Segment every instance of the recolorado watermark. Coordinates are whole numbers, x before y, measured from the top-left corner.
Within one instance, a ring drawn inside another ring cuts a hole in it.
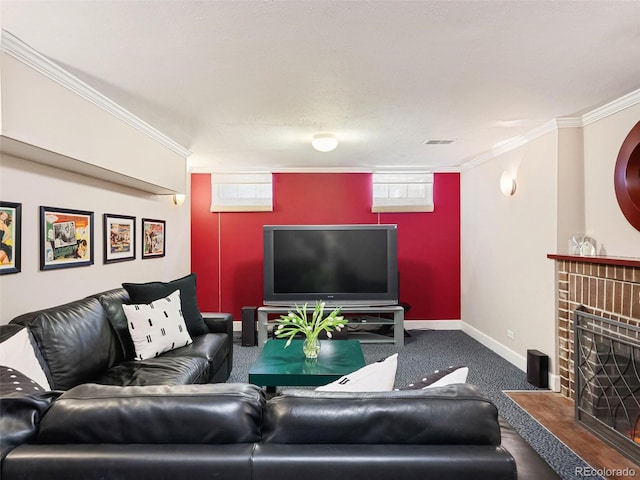
[[[583,477],[594,477],[598,476],[605,477],[633,477],[637,475],[635,469],[627,467],[623,468],[607,468],[597,469],[590,467],[576,467],[574,474]]]

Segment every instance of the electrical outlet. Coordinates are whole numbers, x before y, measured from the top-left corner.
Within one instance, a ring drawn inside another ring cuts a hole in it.
[[[507,328],[506,333],[507,337],[511,339],[514,339],[514,334],[512,330],[508,329]]]

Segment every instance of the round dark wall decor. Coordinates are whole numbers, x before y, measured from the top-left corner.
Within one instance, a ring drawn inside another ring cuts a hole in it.
[[[614,183],[617,200],[622,211],[627,220],[640,232],[640,122],[638,122],[629,133],[623,143],[619,152],[615,168],[614,177]]]

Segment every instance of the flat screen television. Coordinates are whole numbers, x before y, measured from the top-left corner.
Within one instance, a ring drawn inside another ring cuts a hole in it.
[[[393,305],[398,303],[397,232],[397,225],[268,225],[263,227],[264,241],[264,305],[288,306],[325,301],[328,305],[346,306]]]

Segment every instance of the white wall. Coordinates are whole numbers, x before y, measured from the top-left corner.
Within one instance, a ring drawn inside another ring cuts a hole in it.
[[[461,305],[463,330],[490,347],[521,368],[526,369],[526,349],[538,349],[553,358],[555,353],[555,265],[545,256],[556,251],[558,153],[558,137],[555,131],[461,173],[461,266],[462,280]],[[513,196],[504,196],[499,189],[500,176],[506,170],[517,175],[517,190]],[[513,331],[513,340],[507,336],[507,330]]]
[[[90,294],[120,286],[122,282],[142,282],[154,280],[166,281],[188,274],[190,270],[190,222],[189,199],[180,207],[173,205],[170,196],[158,196],[40,164],[4,155],[0,157],[0,200],[22,203],[22,269],[20,273],[0,276],[0,324],[6,323],[19,314],[71,301]],[[44,271],[39,271],[39,206],[46,206],[94,211],[94,264],[90,266]],[[137,229],[136,260],[104,265],[103,260],[103,237],[102,216],[106,213],[137,216]],[[167,220],[166,257],[141,260],[140,223],[142,217]]]
[[[547,253],[569,254],[569,249],[568,239],[575,234],[584,234],[586,230],[585,225],[585,200],[584,165],[583,128],[563,128],[558,130],[558,174],[557,209],[558,213],[556,237],[557,241],[557,248]]]
[[[462,328],[475,338],[499,353],[522,369],[526,369],[526,349],[537,349],[550,356],[550,372],[556,373],[557,327],[555,262],[546,258],[549,253],[567,254],[568,237],[574,233],[586,233],[594,237],[603,248],[600,254],[640,258],[640,232],[627,223],[618,206],[613,185],[613,173],[620,146],[631,129],[640,120],[640,104],[635,104],[581,127],[558,129],[535,139],[525,145],[484,162],[461,174],[461,212]],[[518,187],[514,197],[503,197],[498,186],[502,170],[517,172]],[[513,331],[513,339],[507,338],[506,329]]]
[[[166,193],[185,190],[187,151],[9,34],[2,31],[0,106],[0,200],[22,204],[21,273],[0,275],[0,324],[6,323],[19,314],[56,305],[120,286],[122,282],[142,282],[154,280],[171,280],[190,272],[190,214],[188,202],[179,207],[173,205],[171,196],[144,192]],[[90,266],[40,271],[39,206],[94,211],[94,264]],[[110,264],[103,264],[103,213],[137,216],[136,260]],[[166,220],[166,256],[142,260],[140,234],[142,218]]]
[[[8,53],[0,52],[1,78],[2,117],[1,132],[3,136],[74,160],[75,170],[92,166],[94,172],[116,175],[130,179],[136,179],[169,191],[184,193],[186,186],[186,172],[184,156],[167,147],[174,143],[112,102],[44,58],[27,46],[16,41],[11,44],[29,54],[34,61],[29,64],[23,63],[24,58],[17,59]],[[6,35],[3,31],[2,40],[6,43]],[[144,124],[146,131],[140,130]]]
[[[584,127],[585,163],[585,190],[586,194],[585,213],[587,233],[593,237],[608,256],[640,257],[640,231],[636,230],[626,219],[620,209],[615,196],[614,183],[614,168],[621,145],[629,132],[640,119],[640,103],[613,115],[609,116]]]

